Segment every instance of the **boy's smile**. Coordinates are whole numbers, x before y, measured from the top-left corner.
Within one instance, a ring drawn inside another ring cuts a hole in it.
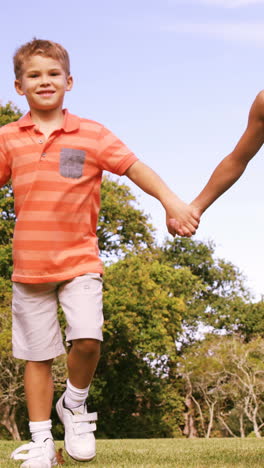
[[[65,92],[70,90],[73,84],[71,76],[67,76],[60,62],[50,57],[46,57],[41,55],[35,55],[26,61],[23,67],[23,72],[21,78],[15,81],[15,87],[18,94],[25,95],[31,110],[40,111],[52,111],[62,109],[63,101]]]

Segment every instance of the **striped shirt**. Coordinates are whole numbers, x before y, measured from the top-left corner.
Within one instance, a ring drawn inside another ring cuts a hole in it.
[[[103,169],[121,176],[138,158],[112,133],[99,123],[72,115],[66,109],[62,127],[52,133],[47,141],[32,120],[29,113],[16,122],[11,123],[0,128],[0,187],[11,179],[14,193],[16,221],[13,243],[13,256],[14,268],[12,281],[27,283],[39,283],[66,280],[90,272],[102,273],[103,269],[99,254],[96,230],[100,204],[100,189]]]

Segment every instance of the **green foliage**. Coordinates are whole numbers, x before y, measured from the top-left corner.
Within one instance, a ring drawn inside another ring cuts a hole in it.
[[[167,354],[175,353],[175,342],[182,330],[182,317],[186,314],[187,310],[201,287],[200,281],[187,268],[175,269],[165,263],[160,263],[153,253],[146,252],[135,256],[128,256],[123,260],[111,265],[106,271],[105,280],[104,307],[106,320],[105,325],[105,334],[111,333],[122,325],[122,330],[129,332],[130,339],[136,347],[144,352]]]
[[[136,207],[136,200],[131,192],[129,187],[124,184],[119,183],[112,180],[108,177],[104,177],[101,189],[101,208],[98,223],[97,234],[99,242],[99,248],[101,253],[105,256],[120,257],[122,253],[126,253],[132,251],[137,252],[145,248],[151,248],[154,243],[154,230],[146,215]]]
[[[163,259],[177,268],[182,267],[186,267],[190,268],[191,272],[202,280],[207,287],[202,292],[202,299],[208,299],[213,300],[221,295],[222,298],[243,297],[247,297],[247,292],[244,287],[242,275],[236,267],[229,262],[222,259],[214,259],[214,246],[212,242],[205,243],[187,238],[181,238],[177,237],[172,241],[167,241],[162,248]]]
[[[100,395],[95,395],[94,401],[102,410],[102,424],[104,431],[100,436],[115,437],[138,437],[171,436],[179,431],[179,426],[182,422],[183,401],[179,394],[172,369],[177,357],[175,340],[181,332],[182,315],[200,283],[188,269],[177,270],[165,264],[161,264],[149,253],[135,255],[130,255],[107,268],[104,279],[104,305],[105,325],[103,350],[96,376],[97,385],[102,389]]]
[[[255,338],[259,337],[264,338],[264,301],[263,299],[256,303],[250,302],[246,303],[239,298],[234,303],[234,307],[232,311],[233,318],[233,322],[235,326],[236,333],[242,337],[244,341],[248,342]]]
[[[179,269],[183,267],[189,268],[192,273],[199,278],[203,286],[197,292],[196,301],[188,311],[187,315],[183,317],[184,323],[186,330],[185,341],[191,342],[195,336],[201,325],[213,327],[213,329],[225,329],[227,333],[236,332],[239,321],[239,313],[236,313],[249,301],[249,294],[244,285],[243,277],[237,268],[229,262],[222,259],[214,259],[214,246],[212,242],[205,243],[187,238],[176,238],[172,241],[168,241],[161,247],[161,260],[171,265],[175,268]]]
[[[13,103],[9,102],[4,106],[0,105],[0,127],[17,120],[22,116],[22,112]]]

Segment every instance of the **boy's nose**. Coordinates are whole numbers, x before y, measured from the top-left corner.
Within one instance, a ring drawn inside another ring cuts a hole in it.
[[[42,76],[40,82],[41,86],[46,85],[50,83],[50,79],[49,76]]]

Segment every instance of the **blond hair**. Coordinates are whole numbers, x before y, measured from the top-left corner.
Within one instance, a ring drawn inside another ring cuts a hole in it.
[[[26,60],[35,55],[41,55],[45,57],[50,57],[54,59],[59,61],[63,68],[67,77],[70,75],[70,62],[68,53],[64,47],[57,43],[52,41],[33,38],[33,40],[23,45],[17,49],[15,53],[13,58],[14,68],[16,79],[20,79],[23,72],[23,65]]]

